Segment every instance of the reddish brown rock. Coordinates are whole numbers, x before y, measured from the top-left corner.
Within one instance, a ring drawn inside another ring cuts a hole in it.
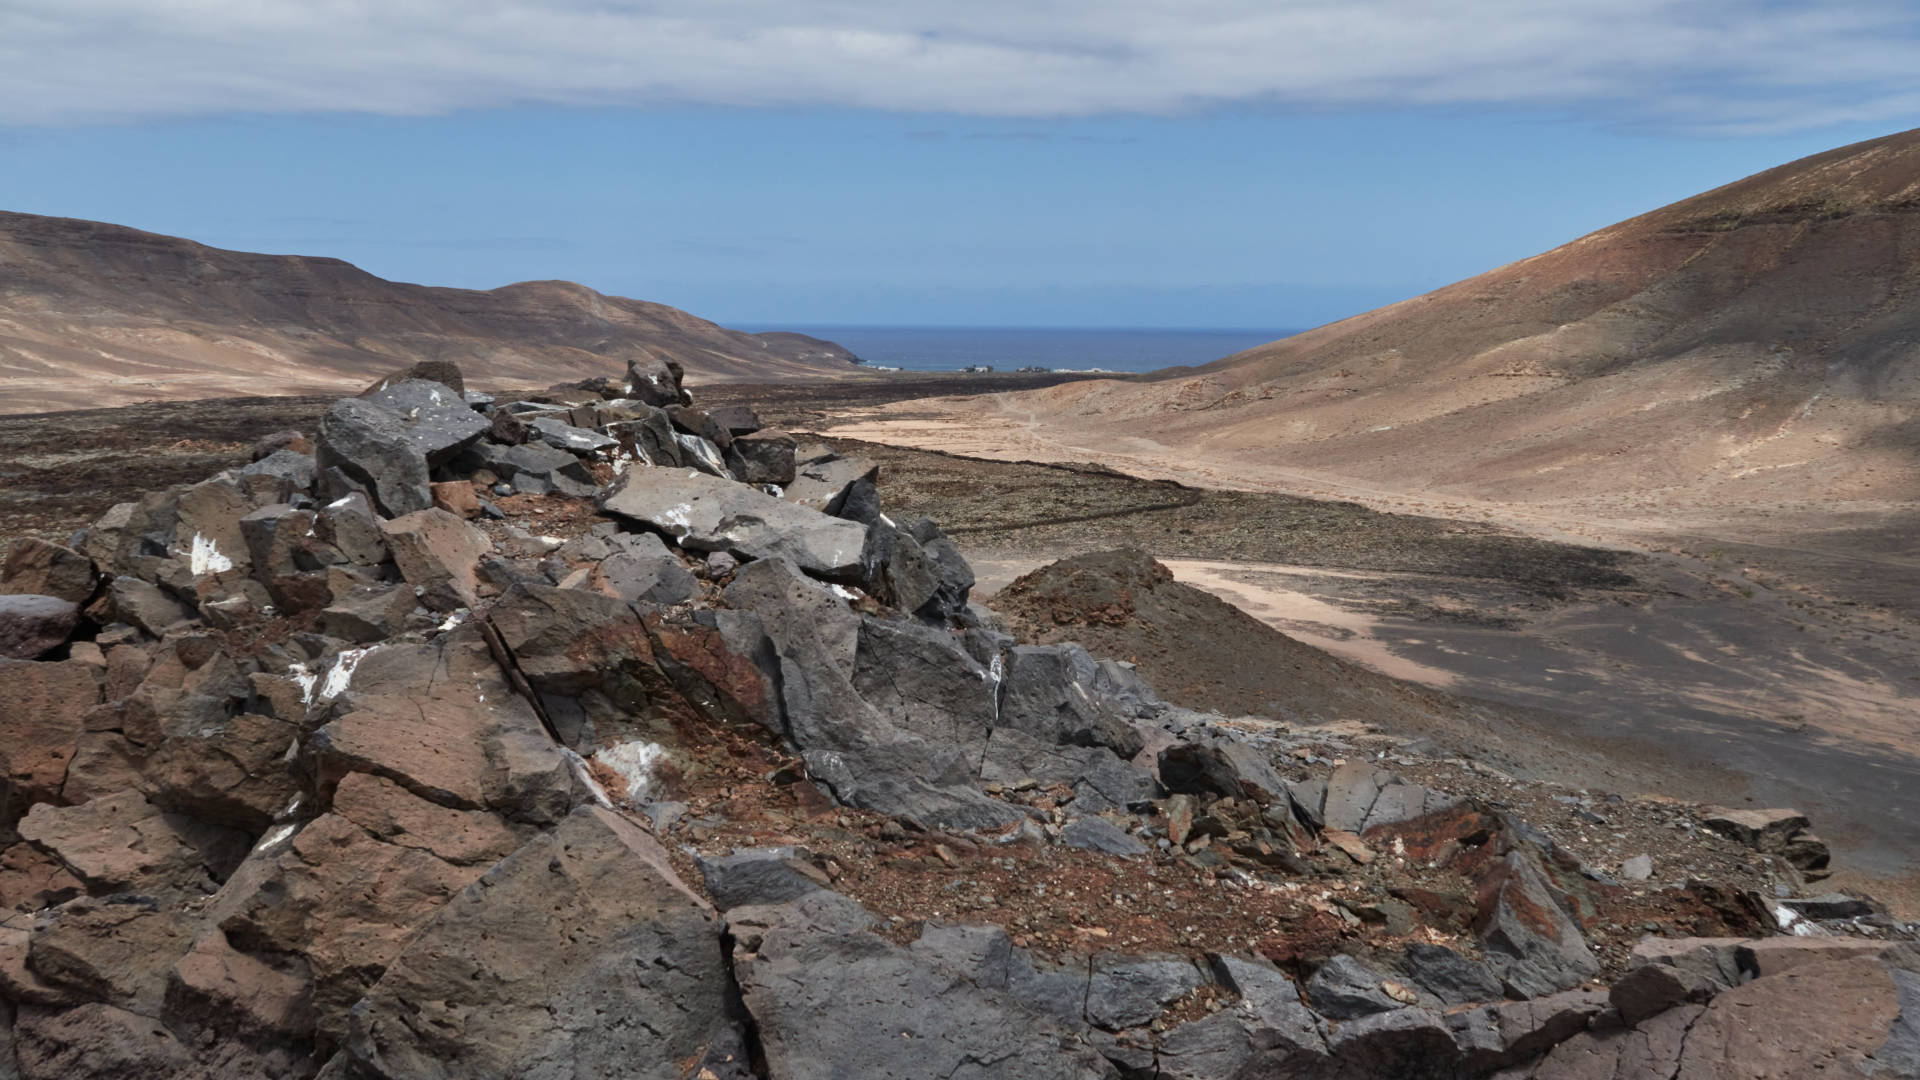
[[[1719,995],[1688,1031],[1678,1062],[1675,1080],[1749,1080],[1760,1077],[1801,1078],[1871,1076],[1873,1054],[1885,1044],[1901,1009],[1894,981],[1886,968],[1870,959],[1857,958],[1806,965],[1773,977],[1764,977]]]
[[[147,755],[145,748],[137,746],[117,730],[97,731],[88,730],[81,733],[76,742],[75,751],[69,763],[61,793],[62,801],[75,804],[83,803],[97,797],[133,790],[141,790],[144,786],[143,770]],[[112,706],[102,706],[90,714],[89,720],[107,721],[117,713]]]
[[[1432,861],[1450,849],[1484,845],[1505,829],[1499,818],[1472,802],[1461,802],[1441,810],[1400,821],[1369,827],[1363,835],[1370,843],[1380,847],[1390,847],[1397,840],[1407,858],[1419,861]]]
[[[276,830],[263,839],[262,848],[222,894],[212,915],[235,947],[251,953],[300,955],[310,964],[313,982],[311,999],[319,1031],[335,1039],[345,1036],[346,1012],[369,989],[407,940],[461,889],[477,877],[485,867],[454,865],[425,850],[381,841],[341,814],[327,814],[310,822],[289,837]]]
[[[59,1078],[123,1078],[127,1080],[166,1080],[189,1075],[194,1062],[187,1048],[158,1021],[108,1004],[91,1003],[60,1011],[31,1007],[22,1009],[15,1026],[15,1051],[22,1080],[55,1080]]]
[[[201,820],[259,832],[264,830],[300,790],[300,784],[287,767],[286,756],[299,734],[295,724],[255,713],[243,713],[214,723],[198,725],[171,733],[150,756],[144,765],[141,786],[153,801],[170,809],[187,812]]]
[[[106,1002],[146,1016],[158,1016],[169,973],[176,960],[190,948],[194,934],[187,914],[132,897],[118,902],[78,899],[53,912],[35,928],[29,943],[28,964],[40,979],[81,999]]]
[[[434,507],[451,513],[463,519],[472,520],[480,515],[479,500],[472,483],[463,480],[429,484]]]
[[[447,611],[477,604],[477,568],[480,558],[492,549],[486,535],[445,510],[431,507],[380,523],[405,582],[419,590],[421,601],[432,610]]]
[[[1814,937],[1783,936],[1743,942],[1737,949],[1739,964],[1759,977],[1778,975],[1808,965],[1864,956],[1877,956],[1893,946],[1890,942],[1826,936]]]
[[[282,970],[234,949],[220,930],[213,930],[200,937],[173,967],[166,992],[164,1017],[176,1024],[204,1026],[229,1037],[300,1038],[313,1030],[313,1015],[308,999],[309,982],[303,973]],[[304,962],[292,959],[285,962],[302,969]]]
[[[95,671],[82,662],[50,663],[0,659],[0,774],[4,775],[6,796],[0,807],[0,822],[15,820],[33,803],[58,799],[87,711],[99,701],[100,690]]]
[[[95,799],[79,806],[61,807],[43,803],[34,807],[18,824],[19,835],[51,853],[94,893],[130,890],[153,892],[174,888],[209,892],[213,881],[225,876],[248,851],[247,835],[193,821],[181,815],[162,812],[134,790]]]
[[[488,725],[485,715],[466,703],[404,696],[368,694],[355,698],[355,709],[327,725],[314,737],[314,746],[323,768],[323,780],[341,778],[351,772],[364,772],[394,780],[414,794],[452,808],[476,809],[486,805],[485,779],[490,767],[482,740]]]
[[[56,858],[28,843],[15,843],[0,852],[0,909],[20,911],[35,911],[78,895],[83,891],[82,883],[62,866]]]
[[[1489,965],[1498,973],[1514,997],[1533,998],[1569,989],[1598,974],[1601,967],[1586,943],[1579,924],[1564,909],[1546,877],[1525,853],[1511,851],[1481,882],[1476,923]]]
[[[706,714],[733,722],[752,722],[778,731],[781,721],[781,702],[773,674],[779,667],[771,645],[756,626],[726,625],[722,614],[722,625],[713,627],[699,624],[671,624],[656,613],[647,619],[661,666],[669,671],[682,695]]]
[[[361,772],[343,777],[334,794],[333,811],[350,820],[381,841],[430,852],[453,865],[488,864],[506,856],[519,846],[522,838],[494,813],[447,808],[414,796],[393,782]]]
[[[516,446],[525,442],[529,434],[527,426],[514,414],[505,408],[497,408],[492,415],[489,436],[493,441],[509,446]]]
[[[0,570],[0,594],[33,594],[53,596],[77,604],[84,604],[91,598],[98,581],[91,561],[78,551],[35,538],[21,538],[14,542]]]

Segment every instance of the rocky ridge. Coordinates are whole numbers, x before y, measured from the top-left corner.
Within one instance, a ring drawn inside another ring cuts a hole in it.
[[[0,571],[0,1077],[833,1077],[1542,1077],[1913,1075],[1920,1067],[1920,959],[1913,932],[1867,898],[1821,892],[1827,849],[1794,811],[1707,808],[1532,786],[1436,747],[1349,725],[1304,727],[1164,703],[1133,668],[1067,642],[1022,645],[970,597],[972,571],[936,522],[889,518],[877,468],[763,427],[749,409],[698,410],[671,364],[643,357],[626,374],[508,402],[468,392],[450,364],[402,371],[331,407],[315,431],[265,439],[248,467],[117,506],[67,544],[21,541]]]

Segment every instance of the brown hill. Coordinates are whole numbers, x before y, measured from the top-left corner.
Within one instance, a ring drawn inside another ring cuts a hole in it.
[[[1674,508],[1829,507],[1842,500],[1911,500],[1920,490],[1920,421],[1920,130],[1806,158],[1591,234],[1559,248],[1431,293],[1193,369],[1174,369],[1141,382],[1074,383],[1025,396],[1011,407],[1047,438],[1148,457],[1176,449],[1182,458],[1217,465],[1220,478],[1311,474],[1389,490],[1559,506],[1619,518]]]
[[[792,333],[755,334],[733,331],[665,305],[609,296],[571,282],[526,282],[484,292],[389,282],[338,259],[233,252],[110,224],[0,212],[0,413],[231,395],[305,393],[357,387],[397,366],[423,359],[456,360],[477,386],[543,384],[620,372],[629,358],[651,349],[680,359],[692,379],[818,377],[849,372],[856,358],[835,344]]]

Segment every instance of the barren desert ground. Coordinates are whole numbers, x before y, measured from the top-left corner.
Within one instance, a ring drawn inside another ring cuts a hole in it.
[[[1142,445],[1114,450],[1076,446],[1010,417],[959,411],[933,394],[1021,386],[1020,380],[941,377],[837,384],[717,385],[701,391],[704,403],[757,402],[766,418],[882,461],[890,514],[931,514],[946,525],[976,568],[984,598],[1023,573],[1063,556],[1127,546],[1148,551],[1176,574],[1294,638],[1368,669],[1489,708],[1396,712],[1387,719],[1521,772],[1589,789],[1806,810],[1840,853],[1842,875],[1903,907],[1912,904],[1910,853],[1920,838],[1920,767],[1905,738],[1920,707],[1920,572],[1900,558],[1714,536],[1714,521],[1662,532],[1657,521],[1570,521],[1527,508],[1350,487],[1325,477],[1221,472]],[[312,425],[324,398],[259,398],[11,417],[0,463],[5,533],[62,538],[119,499],[245,461],[250,440],[275,429]],[[1276,697],[1271,706],[1292,723],[1342,720],[1337,707],[1305,708]],[[1250,662],[1225,633],[1208,643],[1228,666]]]

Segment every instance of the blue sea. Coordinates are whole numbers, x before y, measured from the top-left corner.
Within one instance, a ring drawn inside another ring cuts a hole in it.
[[[933,327],[839,326],[788,326],[755,329],[787,329],[834,341],[872,365],[924,371],[949,371],[985,364],[1002,373],[1030,366],[1061,370],[1097,369],[1118,372],[1145,372],[1176,365],[1200,365],[1298,332],[1285,329],[1238,329],[1216,330]]]

